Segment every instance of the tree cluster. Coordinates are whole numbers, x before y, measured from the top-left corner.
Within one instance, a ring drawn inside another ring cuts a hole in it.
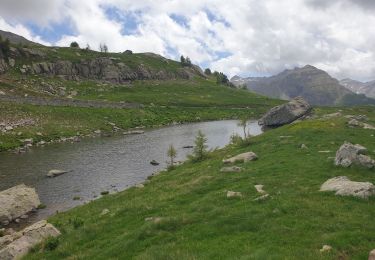
[[[75,41],[74,41],[70,43],[70,47],[73,48],[80,48],[79,44]]]
[[[216,80],[217,84],[222,84],[227,85],[229,84],[229,80],[227,76],[224,73],[215,71],[214,74],[216,76]]]
[[[107,53],[108,53],[108,47],[105,43],[101,43],[99,47],[100,47],[100,52]]]
[[[180,61],[182,65],[182,66],[191,67],[192,65],[190,58],[188,57],[186,57],[186,58],[182,55],[181,54]]]

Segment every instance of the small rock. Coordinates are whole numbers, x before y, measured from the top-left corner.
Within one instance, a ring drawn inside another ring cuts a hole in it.
[[[323,246],[320,250],[321,253],[328,252],[332,250],[332,247],[328,245],[323,245]]]
[[[254,186],[258,193],[262,194],[266,194],[266,193],[263,189],[264,185],[256,185]]]
[[[134,135],[143,134],[146,132],[142,130],[130,130],[122,133],[125,135]]]
[[[12,126],[6,126],[5,129],[6,131],[10,131],[14,129],[13,128]]]
[[[141,184],[136,184],[135,187],[138,188],[144,188],[145,187],[144,184],[140,183]]]
[[[223,162],[224,163],[231,163],[242,162],[247,163],[245,162],[256,160],[258,158],[256,154],[253,152],[245,152],[247,153],[243,153],[228,159],[224,159]]]
[[[243,168],[236,166],[232,166],[230,167],[224,167],[220,169],[220,172],[225,172],[223,173],[228,172],[226,173],[233,172],[240,172],[244,169]]]
[[[103,216],[109,213],[110,213],[109,209],[103,209],[101,213],[100,212],[100,216]]]
[[[14,222],[18,224],[19,223],[21,222],[19,218],[15,219]]]
[[[305,144],[301,144],[301,147],[299,148],[304,149],[308,149],[308,148]]]
[[[7,94],[3,91],[0,91],[0,95],[5,95]]]
[[[269,194],[265,194],[265,195],[259,197],[253,200],[256,201],[261,201],[266,200],[269,196]]]
[[[370,252],[368,260],[375,260],[375,249]]]
[[[160,217],[149,217],[144,219],[146,220],[144,221],[151,222],[152,222],[156,224],[160,223],[162,220],[162,218]]]
[[[46,176],[52,178],[52,177],[56,177],[63,174],[67,173],[69,172],[64,170],[52,169],[54,170],[50,170],[47,174]]]
[[[101,134],[101,130],[95,130],[94,133],[97,134]]]
[[[242,193],[241,192],[227,191],[227,196],[226,194],[227,198],[238,197],[242,197]]]
[[[10,224],[11,223],[7,220],[3,220],[2,222],[1,220],[1,226],[6,226]]]
[[[26,214],[23,215],[19,218],[23,219],[27,219],[29,216]]]

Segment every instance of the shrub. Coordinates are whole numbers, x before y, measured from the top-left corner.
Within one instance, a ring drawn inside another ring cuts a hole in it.
[[[168,149],[167,154],[167,155],[170,159],[170,162],[169,163],[172,168],[174,167],[174,159],[176,158],[177,154],[177,152],[173,145],[171,144]]]
[[[44,248],[47,251],[51,251],[55,250],[58,246],[60,241],[59,241],[58,237],[50,237],[45,241]]]
[[[74,229],[78,229],[80,227],[84,225],[84,220],[78,217],[73,218],[69,219],[69,223],[72,224],[72,225]]]
[[[79,48],[79,44],[78,43],[74,41],[75,42],[71,42],[70,45],[71,48]]]
[[[193,154],[190,157],[191,160],[197,162],[195,161],[200,161],[206,158],[207,156],[208,151],[207,150],[208,146],[207,145],[207,139],[205,135],[199,130],[195,140],[195,145],[193,150]]]
[[[211,70],[208,68],[206,68],[204,72],[205,74],[209,76],[210,75],[212,74]]]

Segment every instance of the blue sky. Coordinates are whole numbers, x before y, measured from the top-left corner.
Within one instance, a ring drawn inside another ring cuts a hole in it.
[[[222,71],[229,75],[256,76],[272,75],[283,70],[310,64],[325,70],[337,78],[344,78],[348,77],[365,81],[375,78],[375,33],[372,25],[375,24],[375,1],[363,0],[333,0],[329,1],[317,0],[266,0],[262,1],[254,0],[162,0],[158,1],[144,0],[135,1],[125,0],[92,0],[88,1],[66,0],[2,0],[0,12],[0,29],[14,32],[33,40],[49,45],[67,46],[71,41],[77,41],[82,47],[88,44],[94,49],[98,49],[100,43],[106,43],[110,51],[118,52],[130,49],[136,52],[154,52],[172,59],[178,59],[180,55],[189,56],[193,62],[204,68],[209,67],[214,70]]]

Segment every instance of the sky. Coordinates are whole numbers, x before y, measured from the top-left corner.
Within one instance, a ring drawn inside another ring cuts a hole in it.
[[[82,48],[89,44],[92,49],[99,49],[100,43],[105,43],[111,52],[121,52],[128,49],[138,52],[153,52],[177,60],[182,55],[190,57],[192,62],[204,68],[209,67],[213,70],[222,71],[231,77],[235,75],[248,76],[267,76],[276,74],[284,70],[309,64],[325,70],[337,79],[348,78],[366,81],[375,79],[375,0],[210,0],[50,0],[0,0],[0,30],[9,31],[46,45],[69,46],[70,42],[77,41]]]

